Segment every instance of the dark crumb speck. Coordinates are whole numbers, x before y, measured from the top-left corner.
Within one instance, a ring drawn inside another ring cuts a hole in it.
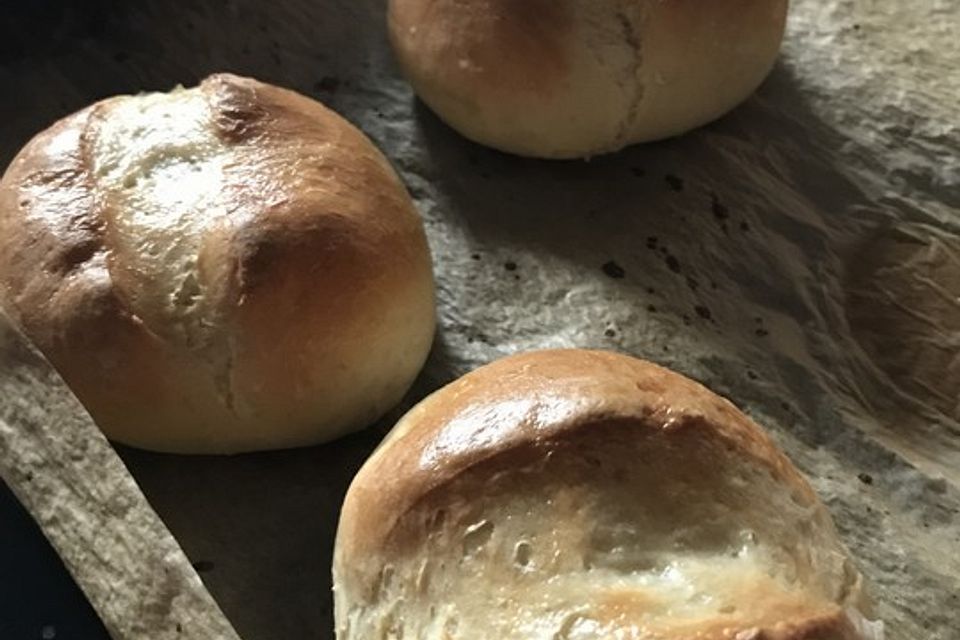
[[[725,220],[729,217],[729,212],[726,206],[721,203],[717,195],[714,192],[711,196],[711,209],[714,216],[717,220],[721,222]]]
[[[758,379],[758,375],[754,372],[753,371],[748,369],[746,373],[747,377],[751,380],[756,380]]]
[[[508,271],[516,271],[518,267],[518,266],[515,262],[511,261],[508,261],[504,263],[504,268]]]
[[[710,287],[713,291],[714,290],[718,289],[718,286],[716,282],[712,280],[710,280]]]
[[[682,316],[682,320],[684,324],[689,326],[692,322],[690,317],[685,314]]]
[[[478,331],[468,336],[466,341],[471,344],[475,342],[480,342],[484,344],[491,344],[489,338],[482,332]]]
[[[676,257],[671,255],[668,255],[665,260],[667,266],[672,272],[676,273],[680,273],[681,269],[680,263]]]
[[[26,482],[32,482],[34,478],[33,472],[29,472],[29,471],[25,474],[24,478]]]
[[[697,290],[699,285],[696,279],[691,276],[686,276],[686,282],[687,286],[693,291]]]
[[[179,634],[183,633],[183,627],[181,623],[177,623],[176,626],[176,632]]]
[[[609,338],[615,337],[616,333],[615,329],[609,328],[604,331],[604,335]]]
[[[215,566],[214,562],[207,560],[201,560],[193,563],[193,567],[198,573],[202,573],[207,572],[213,570]]]
[[[472,255],[471,253],[471,259],[476,261],[481,260],[481,254],[477,253],[473,253]]]
[[[664,179],[671,190],[678,192],[683,191],[684,187],[684,183],[683,179],[671,174],[667,174]]]
[[[873,485],[873,478],[870,474],[861,472],[857,476],[859,480],[863,483],[867,485]]]
[[[655,295],[656,293],[655,289],[652,287],[647,287],[646,292],[651,295]]]
[[[761,328],[759,328],[755,330],[755,335],[759,337],[765,337],[769,335],[769,331],[765,329]]]
[[[861,25],[858,23],[856,23],[853,25],[853,29],[857,31],[858,31],[861,29]]]
[[[754,322],[757,324],[763,324],[763,318],[758,316],[754,318]]]
[[[788,413],[791,409],[790,405],[785,401],[784,401],[782,402],[781,402],[780,406],[783,411],[788,411]]]
[[[122,51],[117,51],[113,56],[114,61],[118,63],[123,63],[130,59],[130,55],[128,52]]]
[[[744,232],[749,232],[750,230],[750,226],[748,222],[744,221],[742,221],[739,226],[740,230]]]
[[[519,281],[520,279],[520,275],[518,274],[514,274],[514,280]]]
[[[325,76],[314,84],[314,89],[319,92],[328,93],[335,93],[339,88],[341,83],[338,78],[331,76]]]
[[[646,174],[645,170],[639,167],[632,167],[631,169],[631,173],[636,177],[641,178],[645,176]]]
[[[648,312],[652,313],[656,313],[657,309],[655,305],[651,304],[650,303],[647,307]]]
[[[694,309],[698,316],[704,319],[708,320],[712,320],[712,314],[708,307],[702,305],[698,305],[694,307]]]
[[[649,236],[646,240],[646,246],[650,249],[656,249],[658,242],[658,238],[655,236]]]
[[[603,264],[601,268],[605,275],[614,279],[620,279],[624,278],[626,274],[624,269],[617,263],[611,260]]]

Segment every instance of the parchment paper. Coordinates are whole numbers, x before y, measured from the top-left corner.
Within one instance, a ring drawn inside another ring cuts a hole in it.
[[[685,137],[583,162],[542,162],[511,157],[470,144],[448,129],[413,98],[386,48],[382,2],[362,0],[205,1],[175,7],[155,0],[123,4],[100,1],[85,9],[52,10],[58,18],[38,20],[49,39],[32,37],[25,51],[2,54],[0,158],[5,163],[35,130],[103,95],[193,83],[211,71],[230,70],[291,87],[321,99],[356,123],[384,149],[408,185],[427,224],[439,287],[439,334],[428,365],[404,406],[465,371],[510,352],[540,347],[583,346],[617,349],[668,365],[728,396],[765,426],[813,481],[871,583],[890,639],[957,640],[960,627],[960,109],[960,4],[952,0],[794,0],[783,58],[758,94],[729,116]],[[231,458],[193,458],[120,451],[144,493],[183,547],[225,613],[245,640],[332,637],[329,563],[339,504],[350,477],[402,408],[372,430],[325,447]],[[32,426],[46,417],[18,417],[0,432],[3,474],[39,519],[88,593],[106,592],[117,577],[162,571],[156,554],[104,554],[100,562],[88,562],[89,539],[69,535],[69,519],[95,518],[120,526],[95,489],[122,480],[122,469],[111,464],[74,480],[74,494],[52,466],[46,504],[60,505],[70,518],[46,518],[21,470],[40,445]],[[60,426],[60,449],[69,450],[90,424],[78,419]],[[117,638],[162,637],[117,626]],[[173,550],[163,561],[189,575],[185,562]],[[17,392],[7,385],[0,403],[16,402]],[[50,403],[64,394],[54,386]]]

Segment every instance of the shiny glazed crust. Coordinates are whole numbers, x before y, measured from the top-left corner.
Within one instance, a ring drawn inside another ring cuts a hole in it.
[[[109,437],[123,443],[155,450],[192,453],[221,453],[295,446],[325,441],[373,422],[400,398],[424,362],[435,326],[431,262],[421,222],[407,193],[384,157],[355,127],[313,100],[254,80],[223,74],[211,76],[195,89],[107,99],[62,120],[33,139],[14,160],[0,182],[0,302],[54,364]]]
[[[482,367],[435,393],[409,411],[353,480],[343,507],[334,558],[335,608],[339,640],[392,637],[457,640],[489,638],[653,638],[665,640],[872,640],[879,637],[864,617],[869,611],[861,577],[849,559],[826,511],[804,479],[761,429],[728,402],[693,381],[649,363],[606,351],[560,350],[522,354]]]
[[[474,141],[516,154],[549,158],[583,157],[614,151],[628,145],[677,135],[721,116],[752,93],[772,68],[784,31],[788,0],[523,0],[389,0],[389,32],[399,63],[419,96],[448,124]]]

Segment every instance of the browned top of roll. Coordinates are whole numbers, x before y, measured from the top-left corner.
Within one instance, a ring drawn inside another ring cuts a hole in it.
[[[512,356],[478,369],[433,394],[408,413],[359,472],[347,494],[338,533],[334,567],[340,639],[359,638],[376,625],[398,624],[417,637],[470,639],[488,637],[529,638],[631,637],[630,628],[664,639],[860,639],[866,603],[859,574],[852,565],[826,511],[802,475],[757,425],[725,400],[695,382],[656,365],[610,352],[558,349]],[[427,630],[452,627],[459,632],[433,636]]]
[[[361,132],[324,106],[294,92],[231,74],[209,76],[198,88],[107,99],[66,118],[34,138],[13,161],[0,184],[0,291],[4,305],[58,368],[108,434],[126,442],[168,450],[232,450],[290,445],[322,440],[373,419],[401,394],[425,356],[433,329],[432,275],[422,224],[404,188],[385,159]],[[402,370],[400,382],[378,374],[358,354],[383,345],[382,371]],[[369,384],[367,399],[350,397]]]

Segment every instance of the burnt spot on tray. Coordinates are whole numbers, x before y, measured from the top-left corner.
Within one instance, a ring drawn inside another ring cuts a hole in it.
[[[695,305],[694,310],[699,317],[706,320],[712,320],[712,313],[709,308],[704,305]]]
[[[601,268],[605,275],[614,279],[623,279],[626,274],[625,270],[615,261],[611,260],[603,264]]]
[[[729,210],[719,199],[719,198],[715,193],[711,193],[711,211],[718,222],[725,222],[729,217]]]
[[[683,191],[684,187],[684,183],[683,179],[677,176],[671,174],[667,174],[664,178],[668,186],[672,191],[679,192]]]
[[[491,345],[489,337],[481,331],[470,329],[468,331],[467,340],[468,344],[472,344],[476,342],[479,342],[483,344]]]

